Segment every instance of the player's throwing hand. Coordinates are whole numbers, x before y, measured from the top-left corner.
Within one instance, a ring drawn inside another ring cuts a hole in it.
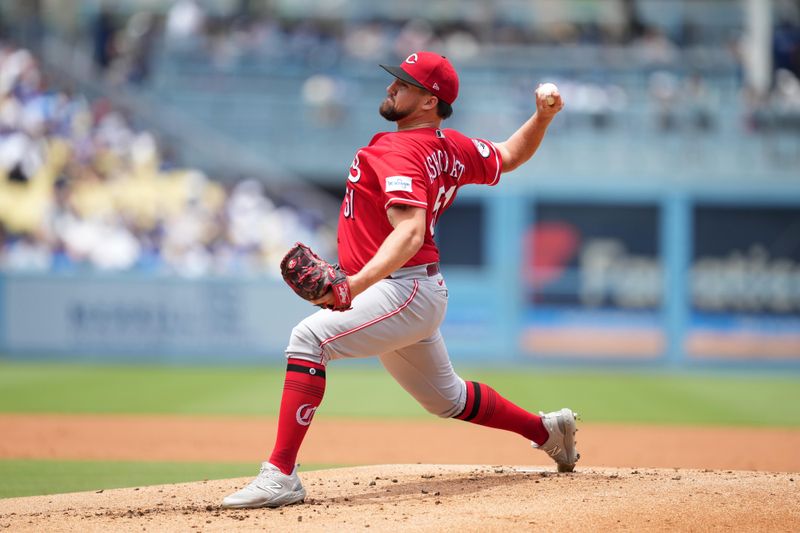
[[[564,103],[559,90],[555,84],[551,83],[539,84],[535,92],[537,114],[545,118],[552,118],[563,109]]]

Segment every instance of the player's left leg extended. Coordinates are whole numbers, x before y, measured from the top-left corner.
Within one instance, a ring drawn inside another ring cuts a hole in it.
[[[575,449],[574,436],[576,430],[576,417],[569,408],[539,416],[523,409],[502,396],[489,386],[478,382],[462,380],[454,371],[441,335],[438,331],[432,336],[422,342],[379,356],[383,365],[405,390],[430,412],[441,417],[451,417],[480,425],[514,432],[530,440],[533,446],[547,452],[557,464],[559,471],[571,471],[579,457]]]

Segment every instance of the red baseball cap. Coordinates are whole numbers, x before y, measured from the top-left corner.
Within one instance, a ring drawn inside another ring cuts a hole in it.
[[[451,104],[457,99],[459,87],[459,80],[455,69],[447,58],[437,53],[426,51],[411,53],[399,66],[379,65],[395,77],[413,85],[427,90],[446,103]]]

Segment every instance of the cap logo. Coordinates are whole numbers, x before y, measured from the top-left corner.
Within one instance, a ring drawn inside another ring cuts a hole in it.
[[[415,53],[413,53],[407,57],[405,61],[405,62],[410,64],[414,64],[416,63],[418,59],[418,55]]]
[[[433,89],[437,91],[441,90],[438,84],[438,83],[434,82],[432,86]]]

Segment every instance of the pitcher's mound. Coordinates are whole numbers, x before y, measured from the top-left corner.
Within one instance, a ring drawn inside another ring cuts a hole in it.
[[[219,508],[220,499],[251,481],[246,478],[0,500],[0,530],[21,531],[227,531],[231,530],[310,531],[401,531],[504,531],[539,530],[555,531],[650,530],[706,530],[710,529],[800,531],[800,480],[797,474],[732,471],[647,469],[579,468],[574,474],[557,474],[552,467],[526,467],[455,465],[381,465],[300,473],[309,496],[304,504],[279,509],[225,510]]]

